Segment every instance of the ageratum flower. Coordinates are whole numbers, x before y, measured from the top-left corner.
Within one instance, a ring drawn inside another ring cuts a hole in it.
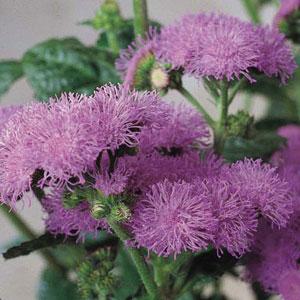
[[[293,210],[292,206],[293,202],[291,195],[289,184],[283,179],[281,179],[277,172],[277,169],[269,165],[264,163],[260,160],[245,159],[244,161],[240,161],[231,165],[229,169],[225,170],[223,176],[234,186],[240,189],[240,194],[250,200],[253,206],[258,212],[260,214],[278,227],[285,226]]]
[[[145,39],[140,36],[137,39],[137,40],[130,44],[127,49],[122,49],[120,53],[120,57],[116,61],[116,68],[121,75],[125,85],[132,87],[138,86],[140,80],[139,75],[146,75],[144,74],[138,74],[139,70],[139,67],[143,66],[150,70],[154,67],[155,61],[154,51],[156,45],[157,33],[155,29],[151,28]],[[141,78],[144,80],[146,78]]]
[[[194,188],[191,184],[181,181],[173,183],[166,180],[153,186],[150,190],[137,204],[135,208],[131,224],[131,228],[138,245],[144,247],[160,256],[177,255],[184,251],[199,251],[208,246],[209,242],[213,239],[213,233],[215,230],[216,220],[212,214],[209,203],[204,196],[194,193]]]
[[[271,77],[279,77],[284,85],[291,76],[297,67],[292,51],[290,47],[285,40],[285,36],[276,29],[267,27],[258,27],[256,31],[257,32],[257,36],[260,40],[259,50],[260,54],[258,64],[258,69],[268,76]]]
[[[295,300],[300,299],[300,270],[293,270],[285,272],[282,276],[281,274],[280,279],[278,283],[278,288],[279,294],[281,294],[285,300]]]
[[[175,149],[185,152],[195,149],[207,148],[212,140],[212,135],[206,123],[198,112],[192,108],[182,104],[179,105],[169,106],[167,119],[160,129],[152,130],[143,130],[140,137],[140,151],[152,152],[155,149],[167,152],[171,152]]]
[[[33,129],[32,125],[37,123],[41,120],[40,116],[46,112],[44,105],[37,103],[25,107],[12,115],[9,120],[4,126],[1,131],[0,140],[0,194],[1,196],[0,201],[14,207],[17,200],[22,197],[26,191],[30,190],[33,173],[38,166],[38,161],[33,149],[36,149],[37,143],[28,135]]]
[[[251,74],[251,69],[256,69],[264,73],[268,76],[278,76],[284,84],[295,70],[296,66],[290,47],[286,43],[283,35],[277,31],[264,27],[258,27],[248,22],[244,22],[236,18],[224,15],[208,14],[201,14],[183,17],[182,20],[172,25],[163,28],[157,41],[156,54],[158,58],[171,64],[175,68],[183,68],[185,73],[198,77],[213,77],[218,80],[223,79],[232,80],[236,78],[245,77],[252,81]]]
[[[65,208],[63,205],[63,192],[60,190],[54,190],[51,194],[47,195],[42,201],[43,208],[47,214],[45,221],[47,229],[49,232],[55,235],[59,234],[63,234],[67,236],[76,236],[79,241],[83,241],[86,235],[87,234],[91,233],[96,235],[99,230],[108,228],[107,223],[102,219],[95,219],[91,216],[90,209],[90,205],[88,201],[83,201],[78,204],[75,208]]]
[[[283,19],[287,17],[300,7],[300,0],[281,0],[281,4],[279,9],[275,17],[274,22],[276,24],[277,24]]]
[[[213,178],[205,180],[201,184],[197,179],[195,183],[201,194],[205,191],[206,200],[210,202],[214,216],[218,221],[215,233],[214,244],[220,253],[222,253],[222,248],[226,248],[228,252],[234,256],[240,256],[250,249],[250,247],[253,241],[254,234],[257,229],[257,219],[256,214],[248,198],[240,193],[239,189],[229,183],[226,180]]]
[[[1,131],[3,127],[4,128],[9,119],[18,111],[22,109],[22,106],[8,106],[4,107],[0,107],[0,129]]]
[[[285,273],[298,270],[298,261],[300,254],[299,223],[297,228],[289,225],[288,227],[283,229],[271,228],[270,225],[265,222],[261,222],[254,245],[253,250],[248,259],[247,265],[246,276],[252,281],[256,281],[260,282],[264,289],[269,292],[279,292],[280,285],[285,282],[281,282]]]

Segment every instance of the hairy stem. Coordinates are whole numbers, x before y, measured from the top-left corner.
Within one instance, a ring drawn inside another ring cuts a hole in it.
[[[138,36],[146,37],[145,36],[148,30],[148,25],[147,6],[147,1],[145,0],[133,0],[134,16],[134,26],[135,34],[136,38]]]
[[[254,23],[258,24],[262,23],[261,22],[258,9],[256,2],[256,0],[242,0],[242,3],[248,15]]]
[[[195,99],[193,95],[187,90],[183,87],[179,87],[178,90],[197,110],[202,113],[205,119],[209,125],[213,128],[214,128],[215,124],[214,120],[211,117],[201,104],[199,103],[197,99]]]
[[[38,239],[35,233],[17,213],[12,211],[5,205],[0,205],[2,211],[15,227],[20,233],[30,240]],[[40,250],[40,253],[45,260],[49,265],[62,272],[63,273],[65,272],[65,268],[59,264],[56,259],[52,254],[51,252],[46,249],[42,249],[44,250]]]
[[[129,253],[133,261],[140,276],[148,294],[152,300],[158,299],[158,292],[157,287],[153,279],[153,277],[145,261],[143,256],[140,252],[139,250],[132,248],[128,247],[127,250]],[[129,239],[130,238],[128,234],[124,228],[118,223],[108,218],[107,220],[109,224],[114,231],[118,238],[124,242],[124,241]]]

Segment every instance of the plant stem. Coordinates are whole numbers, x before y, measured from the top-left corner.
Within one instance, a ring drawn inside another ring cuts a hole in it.
[[[255,2],[255,0],[242,0],[242,3],[244,7],[247,12],[248,15],[254,23],[259,24],[261,23],[260,17],[259,15],[258,8]]]
[[[153,279],[153,277],[144,259],[142,254],[136,249],[128,247],[127,250],[131,256],[132,259],[142,280],[147,292],[149,295],[151,299],[158,299],[158,294],[157,287]],[[123,229],[121,225],[118,223],[108,218],[107,220],[109,224],[114,231],[118,238],[124,242],[124,241],[129,239],[130,238],[128,234],[125,229]]]
[[[134,27],[135,35],[137,38],[140,34],[140,36],[145,37],[148,30],[148,25],[147,6],[147,1],[145,0],[133,0],[134,16]]]
[[[230,105],[239,91],[244,85],[246,83],[246,79],[244,78],[240,80],[232,87],[231,94],[229,96],[228,101],[228,105]]]
[[[11,211],[6,205],[2,205],[0,206],[2,211],[15,227],[20,233],[30,240],[36,239],[37,237],[35,233],[16,212]],[[62,266],[57,262],[55,257],[53,256],[51,252],[46,249],[42,249],[44,250],[40,250],[40,252],[42,256],[48,264],[63,273],[65,272],[65,270],[63,266]]]
[[[193,105],[196,109],[202,113],[205,119],[209,125],[213,128],[214,128],[215,124],[214,120],[211,117],[204,108],[198,101],[199,100],[195,99],[193,95],[187,90],[183,87],[179,87],[177,90]]]
[[[229,85],[227,80],[225,79],[220,82],[220,101],[218,104],[219,117],[215,132],[216,138],[215,147],[218,153],[222,152],[224,140],[224,136],[227,122],[228,112],[229,103],[228,92]]]
[[[119,44],[116,33],[112,31],[107,31],[108,44],[110,49],[111,49],[114,54],[118,54],[120,50]]]

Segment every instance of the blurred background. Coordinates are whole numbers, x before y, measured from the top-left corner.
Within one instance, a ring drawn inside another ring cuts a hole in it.
[[[53,37],[77,36],[84,44],[94,44],[99,34],[90,27],[79,25],[79,22],[93,17],[102,1],[96,0],[0,0],[0,59],[19,59],[27,49],[40,42]],[[35,300],[39,276],[44,263],[38,254],[34,253],[26,257],[22,257],[4,262],[1,255],[0,260],[0,300],[6,300]],[[164,24],[169,24],[184,14],[202,11],[216,11],[247,19],[247,17],[239,0],[163,0],[148,0],[148,11],[150,18]],[[34,100],[33,92],[25,78],[17,81],[9,91],[2,97],[1,105],[18,104]],[[254,299],[247,288],[247,284],[240,282],[236,283],[230,278],[226,278],[223,287],[231,300],[250,300]],[[32,201],[31,207],[22,209],[22,215],[35,231],[39,233],[43,231],[42,213],[37,201]],[[0,250],[6,249],[11,241],[18,238],[18,234],[6,218],[0,211]],[[186,87],[199,99],[212,108],[207,96],[200,82],[185,77]],[[257,97],[252,108],[253,112],[258,118],[262,115],[266,105],[263,99]],[[132,0],[119,0],[122,11],[125,18],[132,17]],[[263,14],[265,23],[270,23],[274,13],[273,9],[266,8]],[[177,99],[181,98],[176,92],[172,92],[167,95],[167,99]],[[234,110],[238,109],[242,102],[237,100]]]

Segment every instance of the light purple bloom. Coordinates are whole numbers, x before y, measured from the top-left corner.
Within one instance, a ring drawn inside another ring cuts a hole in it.
[[[240,256],[250,249],[250,246],[253,241],[254,234],[257,229],[257,217],[252,205],[247,197],[240,193],[240,190],[225,180],[214,178],[216,179],[208,179],[201,183],[197,180],[195,183],[199,191],[205,191],[204,194],[207,200],[211,203],[213,214],[218,221],[217,229],[215,233],[214,244],[220,253],[222,253],[222,248],[226,248],[231,255],[236,256]]]
[[[135,208],[131,226],[132,232],[139,246],[145,247],[150,251],[152,251],[161,256],[177,255],[184,251],[200,251],[207,246],[212,239],[216,224],[216,219],[212,216],[210,205],[206,198],[200,194],[195,194],[193,185],[181,181],[173,183],[166,180],[153,186],[143,199],[139,200]]]
[[[300,7],[300,0],[281,0],[281,4],[279,9],[274,19],[274,23],[277,24],[283,19],[287,17]]]
[[[124,84],[130,87],[134,87],[134,81],[137,70],[140,62],[145,58],[150,55],[154,55],[154,51],[156,44],[157,33],[155,29],[151,28],[145,39],[140,36],[131,44],[129,45],[127,49],[122,49],[119,57],[116,61],[116,68],[122,76]]]
[[[0,131],[4,128],[9,119],[18,111],[22,109],[22,106],[16,106],[10,105],[12,106],[0,107]]]
[[[251,200],[253,207],[255,207],[261,215],[270,221],[275,225],[279,227],[286,225],[293,210],[292,207],[293,200],[291,196],[290,185],[283,179],[281,179],[277,172],[277,169],[268,164],[264,163],[260,160],[245,159],[244,161],[240,161],[231,165],[229,169],[224,171],[223,176],[234,186],[240,189],[240,193],[244,194],[246,198]]]
[[[257,38],[260,39],[260,43],[259,47],[260,55],[258,65],[258,69],[270,77],[274,76],[280,78],[284,85],[291,76],[297,67],[291,48],[287,43],[285,36],[276,29],[271,28],[267,27],[257,27]]]
[[[278,290],[281,295],[282,295],[284,300],[296,300],[300,299],[300,271],[299,269],[297,270],[293,270],[285,272],[281,277],[280,275],[280,279],[278,283]]]
[[[83,241],[86,235],[87,234],[91,233],[96,235],[99,230],[108,228],[107,223],[102,219],[97,220],[92,217],[90,211],[90,206],[89,202],[85,201],[80,202],[75,208],[65,208],[62,203],[62,191],[56,190],[49,195],[45,197],[42,201],[43,207],[47,214],[45,221],[47,229],[49,232],[55,235],[59,234],[63,234],[67,236],[77,236],[78,241]]]

